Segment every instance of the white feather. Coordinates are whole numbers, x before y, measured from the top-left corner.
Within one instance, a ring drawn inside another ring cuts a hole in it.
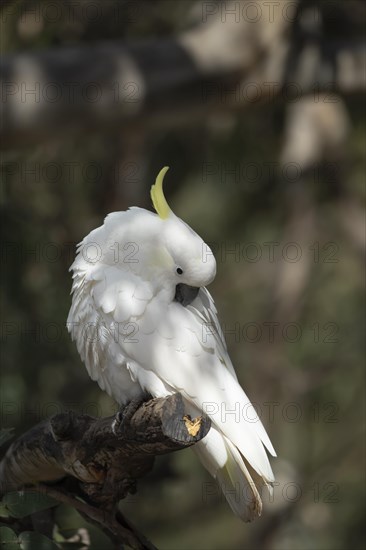
[[[187,406],[187,411],[207,412],[212,420],[212,427],[208,435],[194,449],[209,472],[228,488],[226,496],[231,507],[243,519],[248,521],[261,513],[261,499],[255,485],[272,484],[274,477],[264,446],[275,456],[275,452],[264,428],[248,398],[239,384],[229,356],[212,297],[205,288],[201,288],[195,300],[187,308],[174,301],[176,261],[185,263],[186,283],[196,287],[214,277],[215,265],[202,264],[199,258],[203,241],[177,217],[165,221],[144,209],[132,208],[126,212],[114,213],[107,216],[104,225],[91,232],[79,245],[77,258],[71,267],[73,271],[73,300],[68,319],[68,327],[91,378],[120,403],[124,404],[147,391],[157,398],[181,391]],[[90,328],[95,330],[97,337],[87,337]],[[237,496],[233,490],[239,488],[241,495]]]

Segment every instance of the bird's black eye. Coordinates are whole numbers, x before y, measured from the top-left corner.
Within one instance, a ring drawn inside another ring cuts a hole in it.
[[[183,274],[183,270],[179,267],[176,268],[176,272],[178,275],[182,275]]]

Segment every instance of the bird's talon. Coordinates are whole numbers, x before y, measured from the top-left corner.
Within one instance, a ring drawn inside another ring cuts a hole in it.
[[[133,399],[125,406],[116,413],[115,418],[112,424],[112,432],[117,436],[127,432],[131,420],[135,413],[146,400],[146,395],[142,398],[137,398]]]

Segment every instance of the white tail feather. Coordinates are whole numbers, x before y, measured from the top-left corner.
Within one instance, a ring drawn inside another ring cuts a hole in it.
[[[249,522],[261,515],[262,509],[262,501],[258,490],[268,483],[253,470],[246,463],[239,451],[226,437],[221,434],[212,426],[209,434],[200,442],[195,445],[193,449],[198,456],[205,467],[216,479],[222,492],[234,513],[244,521]],[[252,476],[249,469],[256,475]]]

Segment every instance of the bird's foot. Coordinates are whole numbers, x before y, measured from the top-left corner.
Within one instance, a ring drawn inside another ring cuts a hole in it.
[[[150,395],[145,394],[144,396],[137,398],[132,399],[128,404],[124,406],[116,413],[115,418],[112,424],[112,430],[115,435],[126,435],[129,429],[131,420],[136,412],[145,401],[151,399]]]

